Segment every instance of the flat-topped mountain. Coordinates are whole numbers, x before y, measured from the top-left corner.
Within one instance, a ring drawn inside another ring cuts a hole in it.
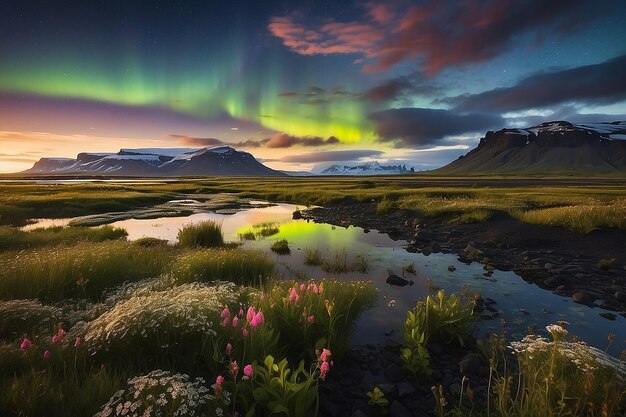
[[[116,153],[79,153],[76,159],[68,158],[42,158],[31,168],[21,173],[25,174],[48,175],[77,175],[81,174],[92,175],[127,176],[224,176],[281,176],[286,175],[264,165],[255,159],[251,153],[238,151],[227,145],[207,148],[198,149],[178,148],[161,148],[123,149]]]
[[[490,131],[480,140],[479,145],[468,153],[449,164],[432,172],[440,174],[493,174],[516,175],[613,175],[626,174],[626,122],[573,124],[565,121],[554,121],[523,129],[504,129],[497,131]]]
[[[413,172],[413,169],[407,169],[405,165],[392,165],[386,166],[382,165],[377,161],[372,161],[354,166],[340,165],[333,165],[321,171],[319,175],[374,175],[397,174],[403,174]]]

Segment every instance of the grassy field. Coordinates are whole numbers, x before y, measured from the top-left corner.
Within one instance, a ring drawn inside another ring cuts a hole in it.
[[[504,213],[523,222],[562,227],[584,233],[603,227],[626,229],[626,220],[623,214],[626,203],[626,179],[521,179],[481,177],[477,178],[442,178],[411,176],[344,178],[229,178],[183,179],[179,181],[147,184],[113,184],[101,183],[68,185],[0,184],[0,224],[22,225],[30,218],[48,217],[65,217],[114,211],[153,205],[184,196],[199,196],[224,192],[235,193],[243,197],[306,205],[328,205],[348,197],[361,201],[375,201],[380,214],[386,213],[395,208],[411,209],[431,217],[436,217],[459,223],[488,221],[495,213]]]

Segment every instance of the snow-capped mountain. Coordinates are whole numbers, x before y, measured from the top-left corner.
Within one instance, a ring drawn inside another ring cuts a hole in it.
[[[354,166],[340,165],[333,165],[321,171],[319,175],[383,175],[404,174],[414,172],[413,168],[407,170],[406,165],[397,165],[383,166],[377,161],[373,161]]]
[[[68,158],[42,158],[31,168],[22,173],[26,174],[51,175],[81,175],[146,176],[206,176],[210,175],[225,176],[280,176],[285,174],[271,169],[257,161],[250,153],[238,151],[227,145],[207,148],[196,149],[182,148],[161,148],[122,149],[117,153],[80,153],[76,159]]]
[[[622,121],[607,123],[593,123],[575,124],[565,121],[554,121],[523,129],[503,129],[497,132],[489,131],[480,141],[478,146],[465,155],[434,172],[444,174],[497,174],[520,175],[579,175],[583,174],[608,175],[626,175],[626,122]]]

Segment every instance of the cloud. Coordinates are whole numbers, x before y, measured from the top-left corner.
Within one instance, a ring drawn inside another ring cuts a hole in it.
[[[182,144],[188,146],[197,146],[206,147],[223,145],[225,143],[219,139],[213,138],[201,138],[181,135],[171,134],[170,133],[169,137],[176,140]]]
[[[306,22],[308,17],[303,14],[295,14],[271,18],[268,28],[269,32],[281,39],[284,46],[301,55],[356,54],[365,57],[363,71],[370,73],[384,71],[403,61],[419,59],[427,75],[432,76],[449,67],[469,63],[475,63],[487,61],[510,49],[517,40],[527,33],[534,35],[536,44],[553,35],[560,35],[569,33],[585,24],[589,25],[608,8],[616,5],[590,3],[583,0],[532,0],[521,2],[512,1],[472,0],[451,3],[434,0],[426,0],[418,4],[398,8],[383,2],[368,3],[359,19],[347,22],[328,20],[316,25]]]
[[[442,91],[441,86],[435,84],[426,78],[424,74],[416,72],[408,76],[403,76],[387,80],[376,86],[368,90],[363,94],[363,98],[374,103],[387,102],[419,95],[422,96],[432,96]]]
[[[525,78],[512,87],[495,89],[481,93],[467,96],[461,96],[446,100],[449,103],[455,105],[457,109],[467,111],[478,109],[485,111],[498,111],[502,112],[544,107],[567,102],[577,102],[589,104],[608,104],[626,100],[626,54],[598,64],[584,66],[558,71],[538,73]]]
[[[265,145],[268,148],[288,148],[296,145],[311,146],[319,146],[337,144],[340,142],[338,138],[332,136],[326,139],[320,137],[310,136],[301,137],[293,136],[283,133],[277,133],[270,138]]]
[[[328,90],[316,86],[312,86],[301,92],[293,91],[287,91],[279,93],[277,96],[285,100],[292,100],[300,104],[308,104],[313,105],[324,104],[334,102],[343,102],[361,98],[360,94],[348,91],[340,87],[336,87]]]
[[[479,113],[461,114],[448,110],[421,108],[402,108],[385,110],[371,114],[367,117],[375,123],[375,129],[380,141],[390,141],[399,140],[404,146],[421,146],[435,143],[450,135],[457,135],[469,132],[482,132],[489,129],[501,127],[503,123],[502,117],[494,114]]]
[[[280,161],[294,163],[311,163],[337,161],[355,161],[364,158],[375,157],[383,154],[383,151],[377,150],[340,150],[336,151],[323,151],[311,152],[304,154],[288,155],[281,158]]]

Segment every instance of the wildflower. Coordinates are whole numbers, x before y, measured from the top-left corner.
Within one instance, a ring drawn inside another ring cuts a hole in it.
[[[565,328],[560,325],[549,325],[545,327],[552,336],[555,341],[557,341],[566,336],[567,336],[568,332]]]
[[[328,361],[330,359],[331,355],[331,351],[325,348],[324,348],[320,356],[320,360],[324,362]]]
[[[256,313],[254,307],[250,306],[247,311],[246,316],[247,321],[250,322],[254,317]]]
[[[261,310],[259,310],[259,312],[255,314],[251,321],[250,320],[250,325],[253,329],[264,322],[264,316]]]
[[[298,294],[296,289],[292,287],[290,290],[289,298],[289,302],[290,304],[293,300],[296,304],[298,303],[300,298]]]
[[[318,294],[319,293],[319,289],[316,284],[315,282],[311,282],[313,283],[309,284],[308,289],[311,290],[314,294]]]
[[[234,316],[232,320],[232,325],[235,329],[236,328],[238,324],[238,320],[239,320],[237,316]]]
[[[222,311],[220,315],[221,318],[224,319],[230,316],[230,312],[228,308],[229,307],[225,307]]]
[[[59,327],[57,334],[60,338],[63,338],[64,337],[66,333],[62,327]]]
[[[49,350],[47,350],[43,353],[43,357],[45,360],[49,360],[51,358],[52,354]]]
[[[322,363],[320,366],[320,378],[323,380],[325,380],[326,376],[330,369],[330,366],[328,362],[322,362]]]
[[[229,317],[225,317],[222,323],[223,328],[224,327],[228,326],[229,322],[230,322],[230,318]]]
[[[216,379],[216,383],[219,387],[220,386],[222,385],[224,381],[224,377],[222,375],[218,375]]]
[[[307,319],[307,320],[309,324],[313,324],[315,322],[315,318],[314,315],[310,315]]]
[[[238,367],[237,361],[232,361],[230,365],[230,371],[234,378],[236,378],[238,374],[239,370],[239,365]]]
[[[325,303],[326,309],[327,311],[329,316],[333,315],[332,314],[332,310],[334,306],[334,303],[330,302],[327,298],[324,303]]]
[[[242,335],[245,337],[247,337],[249,334],[248,330],[244,328],[242,331]]]
[[[243,317],[243,315],[244,313],[242,308],[240,308],[238,315],[238,316]]]
[[[214,385],[215,395],[217,398],[221,398],[223,390],[223,389],[222,385],[224,381],[224,377],[222,375],[218,375],[216,379],[216,384]]]
[[[74,345],[75,348],[79,347],[81,344],[81,339],[80,337],[76,337]]]
[[[232,350],[232,345],[231,343],[227,343],[226,348],[226,353],[230,355],[230,354]]]
[[[306,290],[306,286],[303,282],[300,286],[300,290],[303,294]]]
[[[32,344],[30,340],[27,338],[25,338],[22,342],[19,349],[26,350],[30,348]]]
[[[52,335],[52,343],[53,345],[57,345],[61,343],[62,339],[63,338],[58,335],[54,335],[53,337]]]
[[[249,364],[244,367],[244,376],[248,378],[252,377],[253,374],[253,370],[252,365]]]

